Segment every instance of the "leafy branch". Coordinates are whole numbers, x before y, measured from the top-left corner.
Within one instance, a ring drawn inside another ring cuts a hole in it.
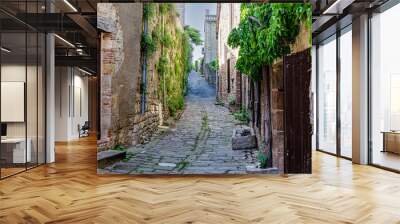
[[[230,33],[228,39],[228,45],[233,48],[239,48],[239,57],[236,64],[236,68],[241,72],[255,79],[259,79],[260,77],[262,66],[266,65],[270,65],[277,59],[291,52],[291,46],[295,41],[300,31],[301,24],[305,23],[307,28],[311,28],[311,5],[299,3],[272,3],[268,4],[262,3],[246,3],[241,5],[241,17],[239,26],[233,29]]]

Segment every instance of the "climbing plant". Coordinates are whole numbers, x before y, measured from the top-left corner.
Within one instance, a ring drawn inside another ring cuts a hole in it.
[[[150,19],[155,15],[156,9],[156,4],[154,3],[144,3],[143,6],[143,18],[146,19]]]
[[[159,11],[161,15],[166,15],[167,13],[171,14],[175,13],[175,12],[173,4],[169,3],[161,3],[163,4],[159,4]]]
[[[188,75],[193,66],[191,61],[192,57],[193,45],[202,43],[199,31],[190,26],[182,28],[176,23],[177,13],[173,4],[169,3],[163,3],[161,4],[156,4],[155,13],[161,16],[152,17],[149,21],[151,31],[151,35],[144,36],[142,39],[142,49],[146,50],[147,55],[154,55],[155,65],[155,69],[159,75],[159,87],[158,96],[165,105],[171,115],[174,116],[178,110],[183,109],[184,103],[184,96],[187,91],[187,85]]]
[[[165,34],[161,36],[160,40],[163,45],[164,46],[168,48],[172,46],[172,36],[170,34],[166,33]]]
[[[209,64],[208,62],[208,64],[211,70],[215,72],[219,69],[219,63],[217,59],[212,60]]]
[[[202,38],[201,40],[200,32],[198,30],[193,27],[186,25],[184,28],[185,33],[187,34],[193,44],[197,45],[201,45],[203,42]]]
[[[257,80],[261,73],[261,69],[263,65],[271,65],[276,59],[280,58],[291,51],[290,47],[295,41],[300,31],[303,22],[309,30],[311,27],[311,17],[312,13],[310,4],[294,3],[272,3],[268,4],[262,3],[243,3],[241,7],[240,24],[230,32],[228,39],[228,46],[235,48],[239,48],[239,56],[235,67],[241,72]]]
[[[145,56],[146,55],[148,57],[152,55],[156,50],[156,43],[151,35],[144,33],[142,33],[141,44],[141,49]]]

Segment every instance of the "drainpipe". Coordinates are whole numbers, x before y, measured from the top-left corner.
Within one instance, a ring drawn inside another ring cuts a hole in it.
[[[142,74],[141,81],[142,79],[141,85],[142,83],[141,88],[142,93],[141,96],[141,114],[143,114],[145,113],[146,105],[146,96],[147,78],[147,56],[144,52],[143,55],[143,59],[142,70]],[[146,17],[144,20],[144,29],[143,31],[145,35],[147,35],[148,29],[148,22]]]
[[[166,83],[165,76],[165,70],[163,74],[162,73],[163,83],[163,115],[166,110],[166,85],[165,81]],[[165,34],[165,30],[164,17],[165,16],[161,15],[162,25],[162,31],[164,37]],[[164,55],[164,47],[162,43],[161,45],[161,57],[165,56]]]
[[[219,69],[217,69],[215,73],[215,85],[216,99],[218,102],[219,98],[218,96],[219,92],[219,87],[218,89],[219,85],[219,80],[218,82],[219,76],[218,78],[219,74],[218,73]],[[219,68],[219,65],[218,66]]]

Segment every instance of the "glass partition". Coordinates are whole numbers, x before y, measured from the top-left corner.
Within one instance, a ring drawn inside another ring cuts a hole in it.
[[[318,137],[318,149],[327,152],[336,154],[336,135],[336,98],[336,84],[337,80],[336,63],[336,36],[333,36],[319,45],[318,50],[318,95]]]
[[[373,164],[396,170],[400,170],[400,78],[400,64],[398,58],[398,54],[400,51],[400,45],[397,43],[400,38],[400,31],[396,28],[400,19],[400,5],[397,5],[382,13],[374,15],[371,19],[371,61],[371,83],[370,114],[371,126],[370,135],[372,143],[371,158]]]
[[[45,35],[24,23],[16,20],[8,15],[0,12],[0,19],[9,21],[6,23],[0,23],[0,43],[1,51],[0,64],[1,68],[0,78],[1,102],[0,109],[1,133],[0,156],[0,178],[4,178],[37,166],[37,165],[45,163],[45,60],[46,56],[45,47],[46,42]],[[29,12],[30,13],[36,13],[43,9],[43,1],[20,1],[16,5],[14,1],[6,5],[3,1],[0,6],[15,10],[19,13]]]
[[[1,64],[1,122],[2,129],[1,144],[1,160],[2,166],[1,174],[3,178],[25,170],[26,168],[26,162],[30,162],[31,155],[30,146],[31,141],[27,141],[26,105],[25,105],[27,85],[26,86],[27,71],[26,60],[27,62],[26,33],[22,32],[4,33],[1,34],[1,45],[2,49]]]
[[[340,41],[340,101],[340,155],[349,158],[353,157],[352,156],[352,38],[351,25],[341,32]]]

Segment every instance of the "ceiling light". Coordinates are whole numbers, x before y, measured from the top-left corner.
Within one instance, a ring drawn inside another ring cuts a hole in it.
[[[2,52],[3,51],[7,53],[10,53],[12,51],[6,48],[2,47],[0,48]]]
[[[78,67],[78,71],[79,70],[84,73],[90,76],[94,75],[93,74],[85,70]]]
[[[60,36],[56,34],[53,35],[58,38],[58,39],[62,41],[66,44],[73,48],[75,48],[75,45],[74,45],[70,42]]]
[[[354,2],[356,0],[337,0],[327,8],[322,14],[342,14],[344,9],[346,8]]]
[[[78,12],[78,10],[67,0],[63,0],[65,4],[67,4],[74,12]]]

